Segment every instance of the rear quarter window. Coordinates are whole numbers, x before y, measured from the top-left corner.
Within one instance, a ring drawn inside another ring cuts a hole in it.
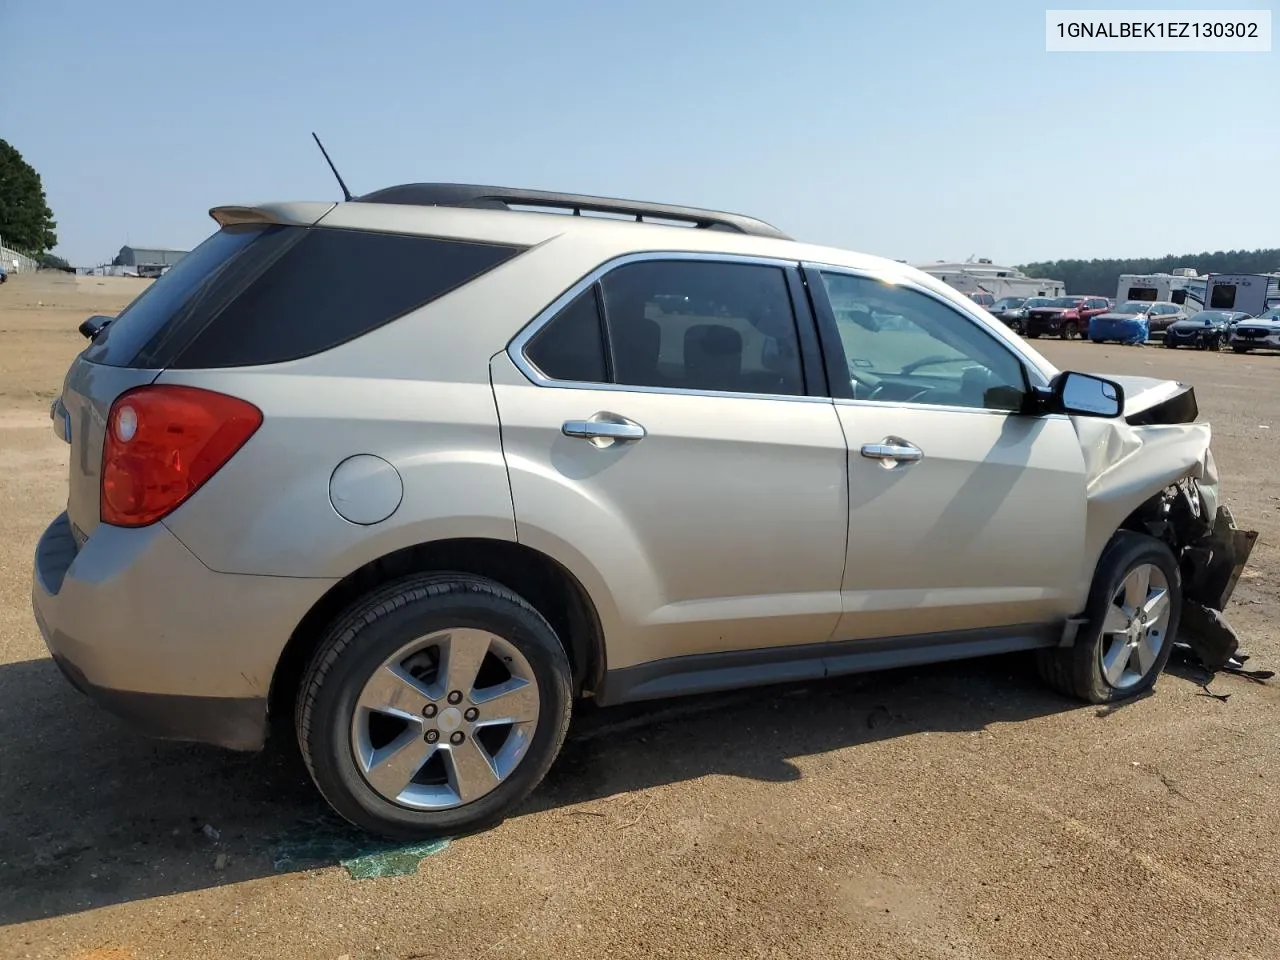
[[[276,363],[312,355],[359,337],[454,290],[518,254],[523,248],[505,245],[339,229],[311,228],[197,332],[170,364],[178,368],[230,367]]]
[[[458,288],[523,251],[523,247],[342,229],[251,225],[227,227],[207,239],[126,308],[87,349],[85,359],[97,363],[144,368],[210,368],[262,365],[307,357],[359,337]]]

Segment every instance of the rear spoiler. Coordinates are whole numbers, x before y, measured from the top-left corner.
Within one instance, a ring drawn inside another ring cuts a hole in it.
[[[331,201],[319,202],[304,201],[271,203],[255,205],[226,205],[210,208],[209,215],[222,227],[240,224],[276,224],[298,226],[311,226],[332,210],[337,204]]]

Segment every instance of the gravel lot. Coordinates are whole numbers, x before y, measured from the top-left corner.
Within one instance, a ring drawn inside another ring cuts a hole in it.
[[[70,689],[47,658],[29,608],[31,555],[39,533],[66,501],[66,448],[51,432],[47,411],[68,363],[83,343],[74,328],[89,312],[114,312],[142,288],[134,279],[17,277],[0,288],[0,907],[0,957],[64,957],[124,960],[157,957],[419,958],[520,957],[1197,958],[1280,957],[1279,682],[1263,685],[1223,674],[1210,687],[1227,701],[1204,696],[1193,669],[1174,665],[1149,698],[1109,711],[1080,706],[1044,691],[1022,658],[1014,657],[580,714],[564,755],[526,810],[488,833],[457,840],[410,875],[356,880],[336,862],[337,840],[305,855],[298,838],[328,837],[333,829],[287,744],[255,757],[142,739]],[[1256,667],[1280,666],[1280,358],[1040,341],[1038,345],[1063,368],[1177,378],[1195,383],[1232,509],[1262,536],[1229,612]]]

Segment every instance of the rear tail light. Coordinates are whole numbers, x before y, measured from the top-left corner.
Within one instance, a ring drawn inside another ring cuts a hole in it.
[[[215,474],[243,445],[261,425],[263,415],[257,407],[241,399],[203,389],[173,385],[143,386],[120,395],[108,414],[101,475],[100,519],[115,526],[136,527],[148,525],[172,512]]]

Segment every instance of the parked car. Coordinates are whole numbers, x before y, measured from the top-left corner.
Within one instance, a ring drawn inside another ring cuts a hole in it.
[[[7,281],[7,270],[0,264],[0,284],[1,284]]]
[[[1256,349],[1280,350],[1280,305],[1268,309],[1255,318],[1238,321],[1232,329],[1229,342],[1234,352],[1246,353]]]
[[[56,435],[69,444],[69,500],[36,546],[32,599],[38,629],[69,682],[156,735],[259,750],[275,718],[291,726],[312,779],[334,810],[364,829],[401,838],[449,835],[498,821],[535,789],[556,758],[577,702],[618,703],[990,654],[1033,650],[1051,687],[1091,704],[1129,700],[1152,686],[1175,645],[1183,603],[1224,607],[1253,546],[1221,500],[1216,469],[1190,384],[1061,371],[961,293],[905,263],[794,241],[773,226],[746,216],[632,201],[454,184],[403,184],[346,201],[214,207],[219,229],[113,318],[92,317],[51,412]],[[687,302],[706,305],[697,316],[659,308]],[[559,216],[529,207],[628,216]]]
[[[987,309],[994,304],[996,299],[992,294],[984,292],[973,292],[966,295],[971,301]]]
[[[1204,350],[1220,351],[1229,338],[1231,329],[1240,320],[1249,319],[1250,315],[1240,311],[1218,310],[1201,310],[1184,319],[1177,320],[1165,329],[1164,344],[1167,348],[1190,346]]]
[[[1014,296],[1010,297],[1004,297],[997,300],[987,309],[995,317],[1003,322],[1007,322],[1006,317],[1007,314],[1020,308],[1025,303],[1027,298]]]
[[[1115,342],[1135,344],[1143,344],[1158,332],[1162,336],[1169,325],[1188,316],[1183,308],[1170,302],[1129,300],[1113,310],[1098,315],[1091,319],[1088,331],[1089,340],[1096,343]]]
[[[1034,339],[1042,335],[1055,335],[1067,340],[1086,335],[1091,317],[1107,312],[1108,298],[1091,296],[1066,296],[1053,299],[1050,304],[1029,309],[1025,323],[1025,336]]]
[[[1025,330],[1025,322],[1030,309],[1052,305],[1054,298],[1048,297],[1032,297],[1027,299],[1019,306],[1005,310],[997,317],[1015,332],[1021,335]]]

